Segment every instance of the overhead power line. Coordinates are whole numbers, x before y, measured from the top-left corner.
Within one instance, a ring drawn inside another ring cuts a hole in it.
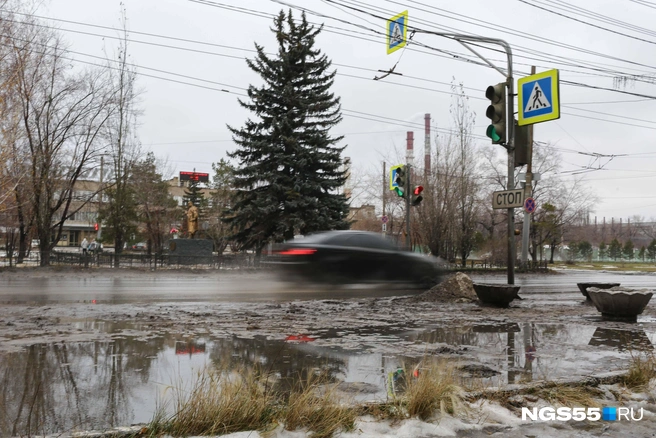
[[[191,76],[179,74],[164,70],[130,64],[132,66],[139,69],[144,69],[175,76],[216,85],[224,86],[241,90],[246,90],[246,88]],[[211,90],[213,91],[228,92],[242,96],[247,96],[244,94],[232,92],[228,90],[215,88],[143,73],[138,72],[143,76]],[[649,129],[656,129],[656,128],[635,124],[628,123],[576,114],[566,113],[562,113],[578,117],[612,123]],[[458,95],[461,93],[456,93],[415,86],[406,84],[402,84],[390,81],[384,81],[391,85],[401,86],[440,93],[452,95]],[[597,114],[649,123],[655,123],[648,120],[639,119],[596,111]],[[452,85],[447,83],[410,76],[405,76],[408,78],[441,84],[442,85]],[[342,76],[370,81],[371,78],[345,74],[339,74]],[[84,56],[87,56],[106,61],[108,59],[97,56],[86,54],[79,52],[68,51]],[[375,70],[361,67],[338,64],[334,64],[350,68],[372,71]],[[66,58],[73,61],[95,66],[104,67],[96,64],[76,59]],[[400,126],[416,128],[423,128],[423,124],[420,123],[408,126],[409,125],[401,123]],[[234,49],[250,51],[255,50],[238,48],[231,46],[225,46],[223,47]],[[92,34],[96,36],[112,38],[121,38],[97,34]],[[474,96],[466,96],[470,98],[483,100],[482,98]],[[372,114],[368,114],[370,121],[372,117],[380,117]],[[574,83],[577,85],[584,86],[590,86],[587,84]],[[185,48],[172,46],[170,47],[185,50]],[[224,55],[211,52],[207,52],[207,54]],[[470,87],[466,87],[471,90],[481,91]],[[350,117],[357,117],[354,115],[346,115]],[[486,137],[478,136],[478,137],[486,139]],[[442,130],[448,133],[449,130]],[[650,96],[651,100],[655,96]],[[135,40],[129,40],[131,43]],[[207,45],[213,45],[211,42]],[[244,58],[236,57],[240,59]]]
[[[630,1],[637,4],[648,7],[649,8],[656,9],[656,4],[654,4],[644,0],[628,0]]]
[[[518,0],[520,2],[530,6],[550,13],[585,25],[592,27],[615,34],[650,44],[656,45],[656,41],[649,40],[631,35],[611,29],[578,19],[566,14],[555,11],[539,5],[534,3],[531,3],[525,0]]]
[[[432,10],[426,9],[416,8],[427,13],[483,28],[501,32],[537,42],[607,59],[609,59],[654,70],[656,66],[644,64],[626,59],[613,56],[603,52],[599,52],[573,45],[564,43],[547,38],[511,28],[496,24],[492,25],[488,22],[483,20],[473,18],[431,5],[414,0],[408,0],[410,3],[424,6]],[[361,7],[367,7],[373,10],[389,12],[388,10],[368,4],[362,1],[342,0],[325,0],[377,18],[381,20],[386,20],[386,17],[374,14],[366,10],[362,10]],[[544,56],[546,52],[531,49],[513,43],[513,51],[527,51],[534,54],[539,54],[544,59],[571,59],[566,57],[547,54],[549,56]],[[437,24],[416,18],[415,21],[437,29],[441,29],[457,33],[470,33],[457,28]],[[389,0],[385,1],[396,4],[402,4],[397,1]],[[575,60],[577,62],[590,63],[590,61]],[[414,28],[409,25],[409,29]]]

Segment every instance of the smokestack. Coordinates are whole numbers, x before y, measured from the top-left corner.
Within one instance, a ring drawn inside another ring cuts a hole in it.
[[[343,192],[346,198],[350,198],[352,194],[351,179],[351,161],[350,157],[343,157],[342,170],[346,172],[346,180],[344,185]]]
[[[425,155],[424,164],[424,175],[426,176],[429,174],[431,166],[431,157],[430,134],[430,114],[426,113],[424,118],[425,122],[425,138],[424,151]]]
[[[413,131],[407,131],[407,135],[406,142],[407,146],[406,157],[406,161],[407,163],[412,165],[414,160],[414,154],[413,150],[414,144],[414,135]]]

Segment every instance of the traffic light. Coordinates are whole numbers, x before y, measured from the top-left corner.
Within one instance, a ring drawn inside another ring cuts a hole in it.
[[[424,197],[420,194],[423,192],[424,187],[420,185],[415,187],[413,191],[413,196],[411,201],[411,205],[413,206],[417,206],[422,202],[423,198]]]
[[[94,231],[98,231],[99,227],[98,223],[95,223],[94,226]]]
[[[492,144],[502,144],[506,143],[506,83],[500,83],[487,88],[485,95],[491,102],[486,111],[486,116],[491,119],[491,124],[487,127],[486,134],[492,140]]]
[[[406,170],[404,165],[399,165],[391,168],[390,171],[390,189],[394,191],[399,197],[405,197],[406,185]]]
[[[529,125],[519,126],[515,120],[514,139],[514,166],[517,167],[528,164],[530,151],[529,150]]]

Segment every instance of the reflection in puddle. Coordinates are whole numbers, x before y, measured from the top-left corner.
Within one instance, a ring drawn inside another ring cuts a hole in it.
[[[404,365],[413,366],[424,360],[444,358],[458,362],[462,375],[493,385],[526,382],[538,379],[571,378],[624,367],[633,350],[654,350],[649,334],[637,325],[633,330],[620,330],[573,324],[538,324],[526,323],[480,324],[409,331],[398,326],[387,330],[371,327],[360,330],[325,330],[315,333],[291,334],[285,339],[274,340],[263,337],[245,338],[190,338],[167,333],[151,334],[145,326],[99,322],[84,322],[83,326],[113,335],[110,341],[32,345],[21,352],[0,355],[0,436],[49,434],[89,429],[101,429],[151,421],[160,396],[164,396],[171,385],[188,388],[202,369],[212,365],[245,369],[257,369],[274,375],[278,389],[284,390],[312,369],[320,369],[340,384],[340,389],[359,400],[386,399],[386,377]]]
[[[594,346],[602,346],[614,348],[620,351],[633,351],[631,350],[646,351],[653,350],[653,346],[650,340],[644,330],[629,330],[611,329],[598,327],[590,340],[589,345]]]

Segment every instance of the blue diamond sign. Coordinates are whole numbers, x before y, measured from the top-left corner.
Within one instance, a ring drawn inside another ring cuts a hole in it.
[[[407,34],[408,12],[407,10],[387,20],[386,32],[387,38],[387,55],[403,47],[407,44]]]
[[[518,119],[518,124],[522,126],[556,119],[560,118],[559,79],[558,70],[555,69],[529,76],[518,80],[518,102],[519,106]]]

